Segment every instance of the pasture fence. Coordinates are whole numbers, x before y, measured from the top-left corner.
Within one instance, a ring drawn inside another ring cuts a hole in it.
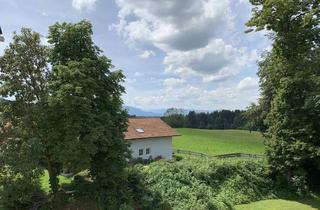
[[[187,150],[175,149],[173,151],[174,154],[183,154],[200,157],[215,158],[221,159],[226,158],[263,158],[264,156],[265,155],[257,154],[239,153],[234,153],[218,155],[209,155],[204,153],[191,151]]]

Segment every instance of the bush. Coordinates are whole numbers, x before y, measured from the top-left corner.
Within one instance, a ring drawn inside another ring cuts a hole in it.
[[[33,181],[31,180],[27,180],[23,178],[19,178],[11,179],[10,182],[0,183],[2,184],[2,188],[0,193],[1,195],[0,200],[0,204],[2,205],[8,209],[16,209],[18,210],[35,208],[35,206],[39,206],[43,203],[47,201],[45,201],[45,196],[40,187],[38,182]]]
[[[182,156],[175,154],[173,156],[174,161],[180,161],[184,158]]]
[[[129,165],[141,164],[145,164],[147,161],[147,160],[140,157],[132,159],[129,161]]]
[[[149,164],[156,161],[163,160],[164,160],[164,157],[160,156],[157,156],[154,158],[153,159],[151,155],[148,159],[144,159],[140,157],[132,159],[129,161],[129,165],[142,164]]]
[[[190,209],[205,210],[209,209],[216,210],[231,209],[235,205],[272,197],[273,182],[267,176],[267,168],[263,161],[247,160],[198,160],[182,160],[178,162],[169,162],[161,161],[152,163],[147,166],[136,165],[131,171],[131,183],[135,183],[130,186],[136,198],[144,198],[147,194],[149,197],[145,199],[140,199],[140,202],[144,201],[145,207],[139,209],[152,209],[145,205],[152,205],[152,202],[145,202],[150,198],[153,202],[156,195],[162,204],[167,203],[168,208],[186,210]],[[139,180],[132,178],[140,176]]]
[[[136,209],[147,210],[171,210],[171,208],[168,202],[164,201],[159,193],[155,191],[151,190],[144,184],[147,184],[143,181],[144,177],[143,172],[143,168],[149,166],[144,166],[140,164],[138,164],[133,167],[128,168],[128,187],[130,190],[131,198],[132,202],[131,206],[133,206],[135,210]]]

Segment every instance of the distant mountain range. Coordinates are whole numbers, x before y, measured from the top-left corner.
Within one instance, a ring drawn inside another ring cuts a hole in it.
[[[134,115],[140,117],[159,117],[163,116],[167,109],[161,109],[147,110],[143,110],[143,109],[131,106],[125,106],[125,107],[128,111],[129,115]],[[187,114],[190,112],[188,111],[203,112],[210,112],[214,111],[213,109],[212,111],[206,110],[198,110],[188,109],[184,109],[184,113]]]
[[[130,106],[125,106],[125,107],[128,111],[129,115],[141,116],[148,117],[159,117],[163,116],[163,115],[166,110],[166,109],[149,110],[143,110],[139,108]]]

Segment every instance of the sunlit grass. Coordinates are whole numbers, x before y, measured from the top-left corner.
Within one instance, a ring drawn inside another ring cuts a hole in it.
[[[275,199],[273,200],[266,200],[255,202],[248,204],[235,206],[235,210],[316,210],[320,209],[320,198],[315,196],[311,198],[299,199],[294,201],[292,200]]]
[[[263,139],[262,135],[258,132],[251,132],[244,130],[218,130],[196,129],[180,128],[182,129],[177,129],[178,133],[182,136],[173,137],[173,145],[174,149],[180,149],[187,150],[204,153],[212,155],[218,155],[230,153],[239,153],[264,154],[264,148]]]
[[[48,193],[50,190],[49,175],[47,170],[45,170],[43,175],[40,179],[41,186],[44,191]],[[62,176],[58,176],[59,180],[59,183],[60,185],[65,184],[71,183],[72,179],[73,178],[69,178]]]

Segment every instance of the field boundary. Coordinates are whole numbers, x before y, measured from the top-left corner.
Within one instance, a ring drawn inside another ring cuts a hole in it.
[[[239,153],[233,153],[218,155],[209,155],[205,153],[191,151],[187,150],[175,149],[173,151],[174,154],[185,154],[199,157],[216,158],[220,159],[227,158],[264,158],[264,155],[258,154]]]

